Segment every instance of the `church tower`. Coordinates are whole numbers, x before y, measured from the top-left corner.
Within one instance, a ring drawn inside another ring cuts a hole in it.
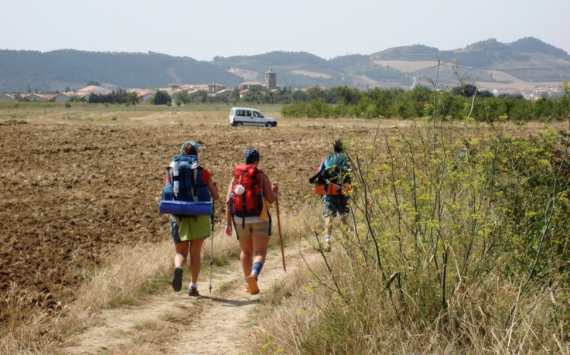
[[[272,90],[277,88],[276,81],[276,73],[272,71],[272,69],[270,66],[269,72],[268,70],[265,74],[265,84],[266,88]]]

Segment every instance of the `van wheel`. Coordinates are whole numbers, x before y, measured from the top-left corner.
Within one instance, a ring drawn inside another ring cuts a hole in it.
[[[241,122],[237,122],[236,125],[238,127],[242,127],[243,125],[243,123]]]
[[[269,122],[268,121],[265,125],[265,127],[272,127],[272,124]]]

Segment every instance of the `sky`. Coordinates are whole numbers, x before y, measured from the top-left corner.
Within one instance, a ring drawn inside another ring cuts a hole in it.
[[[256,55],[274,51],[307,52],[328,59],[349,54],[370,54],[394,47],[420,44],[444,50],[461,48],[492,37],[503,43],[509,43],[525,37],[534,37],[570,53],[570,33],[568,18],[570,11],[570,0],[479,0],[475,1],[407,0],[288,0],[284,1],[258,0],[229,1],[225,0],[173,0],[160,2],[155,0],[97,0],[91,1],[69,0],[0,0],[0,49],[48,51],[70,49],[103,52],[154,52],[209,61],[215,56]]]

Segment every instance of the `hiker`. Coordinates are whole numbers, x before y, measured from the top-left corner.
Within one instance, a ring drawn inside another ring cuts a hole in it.
[[[323,251],[331,251],[331,241],[333,218],[340,215],[342,225],[347,225],[347,217],[350,211],[348,205],[349,196],[347,192],[351,189],[350,183],[351,181],[350,177],[352,169],[347,157],[344,153],[344,148],[341,140],[336,140],[333,145],[334,152],[326,156],[322,161],[317,170],[317,174],[309,179],[310,183],[316,184],[316,193],[322,195],[322,199],[324,204],[324,244]]]
[[[189,296],[197,297],[199,295],[197,283],[201,265],[201,251],[202,245],[206,238],[211,235],[210,222],[210,216],[206,215],[190,216],[179,216],[171,215],[170,228],[171,236],[175,246],[176,254],[174,258],[174,264],[175,268],[172,283],[172,287],[174,291],[180,291],[182,287],[183,270],[182,267],[186,264],[187,256],[190,257],[189,267],[191,275],[191,281],[188,292]],[[198,161],[198,145],[192,141],[188,141],[182,146],[181,151],[182,158],[185,158],[192,163],[188,170],[192,172],[190,177],[179,182],[174,188],[179,190],[178,194],[188,193],[188,190],[195,195],[194,201],[209,201],[210,197],[217,201],[219,198],[218,188],[213,182],[209,171],[201,167]],[[194,182],[193,189],[190,189],[191,182],[185,183],[189,178]],[[171,164],[173,167],[174,161]]]
[[[256,149],[248,149],[245,153],[245,164],[236,166],[233,173],[233,177],[229,185],[226,200],[226,235],[231,236],[233,227],[240,245],[241,251],[240,259],[244,275],[246,279],[246,292],[253,294],[259,293],[259,288],[257,284],[257,280],[264,264],[271,230],[271,217],[268,210],[270,204],[277,200],[278,185],[275,181],[272,185],[267,175],[257,168],[261,157]]]

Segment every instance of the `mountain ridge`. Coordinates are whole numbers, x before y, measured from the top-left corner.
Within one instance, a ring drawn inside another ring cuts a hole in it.
[[[409,88],[416,78],[427,77],[434,74],[438,57],[443,65],[455,60],[464,76],[492,83],[501,83],[492,76],[497,71],[525,82],[559,82],[570,77],[570,56],[567,52],[533,37],[526,37],[510,43],[502,43],[493,38],[477,42],[462,48],[451,50],[444,50],[420,44],[390,48],[367,55],[360,54],[341,56],[326,60],[308,52],[274,51],[262,54],[225,57],[216,56],[212,61],[198,61],[190,57],[178,57],[157,53],[97,52],[63,49],[49,52],[0,50],[0,92],[24,92],[29,89],[39,91],[62,91],[67,87],[78,89],[93,79],[108,88],[129,88],[166,87],[169,83],[190,84],[202,84],[216,82],[235,88],[242,81],[258,81],[263,83],[265,72],[270,69],[276,72],[278,85],[299,88],[317,85],[329,87],[346,85],[359,88],[382,87],[398,87]],[[442,85],[458,85],[456,76],[444,74],[439,81]],[[402,69],[407,64],[415,64],[414,69]],[[424,62],[425,66],[417,69],[418,62]]]

